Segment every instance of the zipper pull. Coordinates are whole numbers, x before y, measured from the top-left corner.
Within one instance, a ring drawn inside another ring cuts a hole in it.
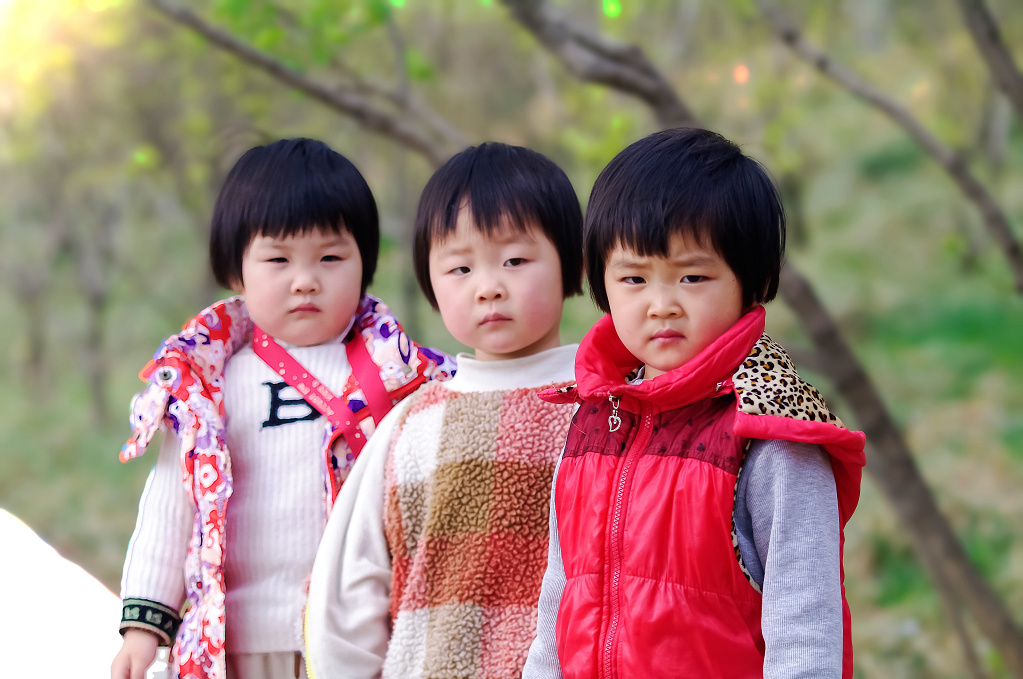
[[[612,411],[610,416],[608,417],[609,431],[612,433],[618,430],[621,424],[621,418],[617,415],[620,402],[620,398],[613,396],[609,396]]]

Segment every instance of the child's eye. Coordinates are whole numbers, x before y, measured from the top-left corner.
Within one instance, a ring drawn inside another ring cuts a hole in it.
[[[275,263],[287,263],[287,258],[283,257],[272,257],[267,260],[268,262]]]
[[[638,285],[644,283],[645,281],[642,277],[636,276],[628,276],[621,279],[621,283],[622,282],[629,285]]]
[[[464,275],[470,273],[469,267],[465,266],[460,266],[452,269],[450,273],[458,275]]]
[[[321,261],[326,262],[336,262],[343,261],[342,257],[338,255],[324,255],[321,259]]]
[[[505,263],[506,266],[513,267],[520,266],[528,261],[524,258],[509,258]]]
[[[684,283],[698,283],[703,281],[707,279],[707,276],[697,275],[688,275],[682,277],[681,281]]]

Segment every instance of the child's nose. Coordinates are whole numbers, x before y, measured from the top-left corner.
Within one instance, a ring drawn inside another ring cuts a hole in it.
[[[661,318],[670,318],[682,315],[682,307],[678,296],[671,290],[660,289],[662,290],[655,291],[649,307],[649,313],[652,317]]]
[[[295,294],[314,294],[319,292],[320,286],[318,277],[308,272],[299,272],[292,281],[292,292]]]
[[[484,274],[480,277],[477,292],[477,297],[479,301],[489,301],[503,298],[506,293],[504,286],[498,277]]]

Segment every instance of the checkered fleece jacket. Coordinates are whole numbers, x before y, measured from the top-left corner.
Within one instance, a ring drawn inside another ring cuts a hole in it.
[[[538,389],[459,393],[439,385],[427,386],[409,398],[416,399],[396,430],[386,468],[385,530],[393,560],[391,613],[393,626],[383,677],[519,679],[535,631],[538,599],[547,560],[549,500],[553,473],[569,429],[575,405],[542,403],[537,397]]]

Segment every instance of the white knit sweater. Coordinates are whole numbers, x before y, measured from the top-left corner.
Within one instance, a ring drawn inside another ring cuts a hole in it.
[[[229,653],[264,653],[301,650],[301,611],[305,601],[303,582],[309,573],[324,526],[323,418],[257,356],[248,346],[230,358],[225,370],[224,408],[227,415],[227,446],[231,455],[233,493],[228,501],[224,561],[226,592],[226,644]],[[184,561],[196,518],[195,508],[182,483],[180,445],[173,432],[167,433],[140,502],[138,520],[129,548],[122,579],[121,597],[149,599],[179,610],[184,598]],[[288,352],[335,393],[340,395],[351,370],[342,344],[330,343],[308,347],[285,346]]]

